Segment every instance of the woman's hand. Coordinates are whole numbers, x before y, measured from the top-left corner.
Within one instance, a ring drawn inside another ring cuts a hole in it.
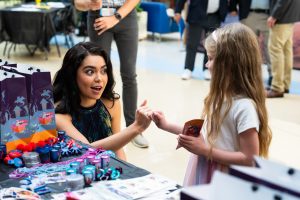
[[[98,35],[100,35],[107,30],[115,26],[119,21],[114,15],[113,16],[101,17],[96,19],[94,23],[94,28],[98,33]]]
[[[135,123],[139,129],[140,134],[143,131],[148,128],[151,122],[151,118],[150,117],[152,114],[152,110],[146,105],[148,101],[144,100],[140,107],[136,110],[135,120],[134,124]]]
[[[206,155],[206,151],[208,151],[208,148],[201,133],[200,134],[198,137],[183,135],[184,134],[179,134],[178,141],[179,145],[180,145],[190,152],[195,154],[198,155]]]

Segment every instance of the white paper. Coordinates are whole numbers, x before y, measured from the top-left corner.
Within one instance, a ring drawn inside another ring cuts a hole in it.
[[[18,11],[33,12],[37,12],[41,10],[33,7],[18,7],[16,8],[12,8],[11,11]]]
[[[125,198],[133,199],[137,199],[143,197],[149,196],[149,195],[154,193],[176,185],[176,182],[174,181],[159,175],[154,174],[151,174],[141,177],[123,180],[110,181],[104,182],[100,182],[94,185],[97,187],[103,187]]]
[[[65,5],[61,2],[47,2],[47,5],[53,8],[65,8]]]
[[[179,189],[177,192],[177,183],[174,181],[159,175],[152,174],[141,177],[123,180],[102,181],[98,182],[94,182],[91,187],[85,188],[82,190],[72,192],[72,194],[79,199],[84,200],[102,199],[117,200],[137,199],[141,198],[149,200],[154,200],[161,199],[159,200],[170,199],[179,200]],[[54,199],[60,200],[65,198],[67,194],[58,194],[52,195]]]

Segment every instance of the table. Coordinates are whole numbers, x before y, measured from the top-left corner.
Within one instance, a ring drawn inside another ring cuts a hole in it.
[[[3,41],[6,41],[6,43],[3,54],[5,54],[6,49],[8,42],[11,42],[12,44],[8,50],[8,57],[10,56],[10,52],[12,48],[13,44],[25,44],[26,47],[32,56],[38,48],[45,52],[45,59],[47,59],[50,48],[49,42],[52,37],[56,35],[57,31],[54,22],[56,15],[59,11],[67,11],[73,8],[71,4],[61,4],[66,6],[64,7],[36,7],[32,4],[22,4],[17,6],[0,9],[1,28],[0,37]],[[55,40],[57,51],[60,58],[60,50],[55,36]]]
[[[110,162],[110,166],[115,167],[122,167],[123,172],[120,177],[120,179],[126,179],[144,176],[145,175],[150,174],[150,172],[141,168],[135,166],[127,162],[120,160],[116,158],[111,158]],[[12,187],[18,187],[20,186],[19,181],[18,179],[9,179],[8,174],[14,170],[14,168],[9,166],[2,163],[0,165],[0,183],[1,187],[5,188]],[[57,186],[57,184],[50,187],[53,192],[59,193],[64,192],[62,187]],[[50,199],[52,193],[47,193],[49,194],[42,195],[43,199]]]
[[[139,177],[144,176],[150,174],[150,172],[144,169],[135,166],[129,163],[124,161],[117,158],[110,157],[109,167],[121,167],[123,172],[120,176],[120,179],[126,179]],[[2,162],[0,162],[0,185],[2,188],[15,187],[20,187],[19,180],[23,179],[24,178],[18,179],[10,179],[8,175],[16,169],[10,165],[6,165]],[[55,184],[48,187],[55,193],[60,193],[64,192],[64,187],[60,187]],[[82,148],[82,154],[84,154],[87,150],[87,149],[91,148],[90,146],[79,141],[76,141],[76,144],[79,144]],[[62,157],[61,156],[61,161],[65,161],[70,160],[77,157],[79,157],[82,155],[72,155],[74,156]],[[48,193],[50,194],[43,195],[43,200],[44,198],[46,199],[50,198],[52,193]],[[70,140],[70,136],[65,136],[65,141],[69,141]]]
[[[125,173],[121,174],[120,179],[126,179],[138,177],[146,175],[150,173],[150,172],[146,170],[135,166],[129,163],[116,158],[111,158],[110,162],[110,166],[115,167],[122,167],[122,168],[124,172]],[[17,179],[9,179],[9,173],[15,170],[16,169],[8,165],[1,163],[0,166],[0,183],[2,187],[8,187],[15,186],[19,186]]]

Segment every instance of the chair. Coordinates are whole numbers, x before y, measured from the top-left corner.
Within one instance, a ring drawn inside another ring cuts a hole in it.
[[[172,18],[167,15],[167,8],[165,4],[164,3],[156,2],[141,2],[140,6],[144,11],[148,12],[148,14],[147,31],[152,32],[153,37],[155,33],[158,33],[161,39],[161,34],[163,34],[175,32],[179,32],[180,34],[180,38],[182,38],[183,32],[185,27],[183,19],[181,19],[179,24],[176,23],[173,18]]]
[[[65,37],[65,43],[68,48],[72,48],[70,47],[74,46],[74,40],[73,36],[75,31],[75,11],[73,5],[70,5],[56,12],[55,16],[53,17],[53,21],[56,32],[56,34],[63,34]]]

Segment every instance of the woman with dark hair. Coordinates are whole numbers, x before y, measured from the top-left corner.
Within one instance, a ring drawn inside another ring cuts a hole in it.
[[[97,148],[101,147],[108,150],[113,150],[120,159],[127,160],[122,147],[128,143],[137,135],[146,129],[149,125],[151,121],[146,115],[149,110],[146,105],[146,101],[137,109],[134,123],[120,132],[121,120],[121,113],[120,96],[114,92],[115,81],[114,80],[111,61],[105,51],[95,44],[88,42],[80,43],[69,49],[64,58],[61,69],[57,73],[53,83],[54,89],[54,101],[56,105],[56,124],[58,130],[64,130],[70,137]]]

